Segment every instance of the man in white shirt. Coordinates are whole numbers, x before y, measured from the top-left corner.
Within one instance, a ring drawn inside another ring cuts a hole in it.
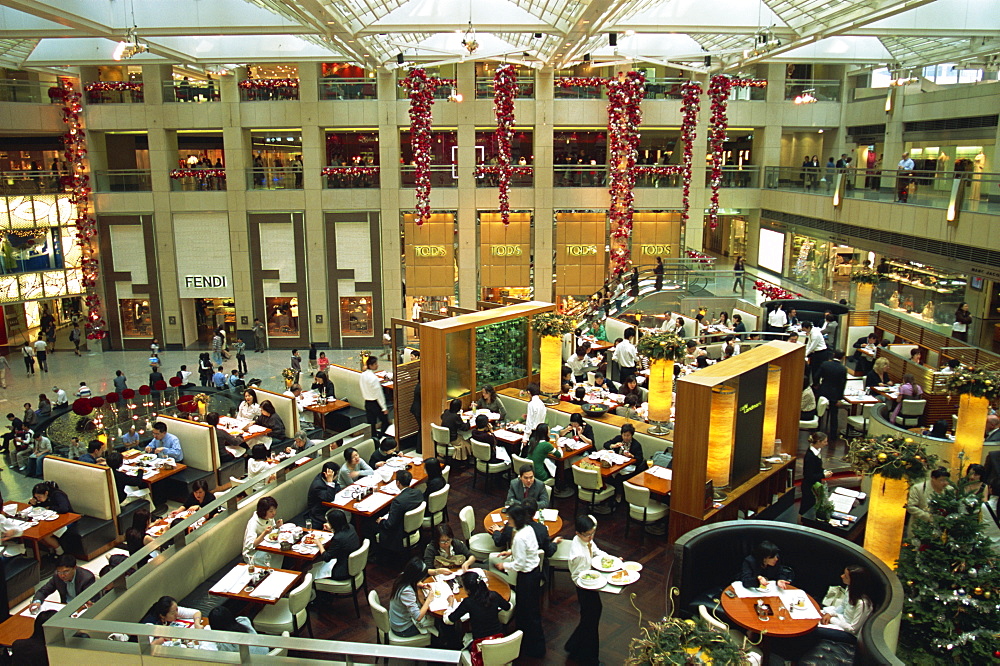
[[[55,395],[53,402],[54,408],[64,408],[68,406],[68,397],[65,391],[61,389],[57,386],[53,386],[53,391]]]
[[[911,182],[912,172],[915,167],[914,161],[910,158],[909,153],[904,153],[897,166],[899,171],[897,182],[897,197],[896,201],[905,203],[908,201],[909,187]]]
[[[669,333],[673,333],[676,327],[676,323],[672,314],[670,311],[664,312],[664,320],[660,327],[662,332]]]
[[[592,586],[585,585],[582,576],[592,569],[592,563],[595,557],[601,557],[608,555],[593,542],[597,526],[596,521],[592,516],[581,514],[577,516],[575,528],[576,534],[571,543],[569,555],[569,566],[571,577],[576,588],[580,611],[580,622],[566,644],[571,659],[580,663],[596,663],[596,656],[600,653],[599,632],[602,609],[601,593]]]
[[[625,330],[623,341],[617,345],[614,355],[615,359],[619,366],[619,383],[624,385],[626,378],[635,375],[638,355],[634,342],[636,334],[636,328],[630,327]]]
[[[40,333],[39,337],[34,344],[34,347],[40,370],[44,372],[48,372],[47,359],[47,343],[42,335]]]
[[[915,165],[913,160],[910,157],[909,153],[904,153],[900,161],[897,166],[900,171],[910,171],[914,170]]]
[[[772,333],[784,333],[788,323],[788,319],[782,304],[778,304],[768,315],[767,319],[768,327],[768,331]],[[781,339],[776,334],[775,339]]]
[[[25,554],[25,549],[23,544],[16,540],[22,536],[23,532],[21,526],[23,523],[0,513],[0,557],[9,558]]]
[[[812,377],[813,384],[817,383],[818,379],[818,374],[820,365],[831,357],[831,353],[823,336],[819,329],[813,325],[812,321],[804,321],[802,324],[802,330],[806,340],[805,342],[806,346],[805,352],[806,356],[809,361],[809,370]]]
[[[527,441],[530,435],[539,424],[546,422],[546,408],[540,397],[540,389],[538,384],[533,383],[528,385],[526,389],[531,396],[528,403],[523,440]]]
[[[17,461],[21,468],[29,478],[32,477],[41,476],[42,462],[45,456],[51,453],[52,450],[51,441],[40,432],[33,434],[33,446],[17,454]]]
[[[360,385],[362,396],[365,402],[365,408],[367,420],[372,429],[372,434],[378,442],[384,435],[389,426],[388,409],[380,379],[374,374],[378,369],[378,356],[372,355],[366,360],[366,370],[361,374]],[[376,427],[377,423],[381,424],[381,431]]]

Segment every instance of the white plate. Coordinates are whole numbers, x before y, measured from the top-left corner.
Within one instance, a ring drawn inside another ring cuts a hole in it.
[[[613,585],[622,586],[636,582],[640,576],[639,572],[629,571],[623,569],[619,571],[608,575],[608,582]]]
[[[591,570],[584,573],[581,577],[579,585],[583,588],[588,589],[598,589],[607,584],[607,578],[604,574]],[[584,576],[592,576],[595,577],[588,581]]]
[[[622,568],[628,571],[634,572],[638,572],[642,570],[643,566],[641,563],[632,561],[627,561],[622,563]]]
[[[602,572],[614,572],[621,569],[623,562],[619,557],[607,556],[613,561],[611,566],[605,566],[602,562],[602,556],[595,556],[591,563],[593,568]]]
[[[58,517],[58,514],[54,516],[50,516],[42,518],[42,520],[47,521],[53,521],[57,520],[59,516]]]

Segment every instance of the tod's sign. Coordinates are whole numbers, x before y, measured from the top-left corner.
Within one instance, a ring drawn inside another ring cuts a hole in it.
[[[586,245],[574,244],[572,245],[566,245],[566,252],[568,256],[592,256],[597,255],[597,251],[598,249],[596,245]]]
[[[491,253],[493,256],[504,257],[518,257],[523,255],[522,245],[513,244],[493,244],[491,247]]]
[[[416,257],[442,257],[448,255],[445,246],[441,245],[414,245],[413,250]]]
[[[640,247],[640,254],[646,256],[668,256],[672,254],[672,249],[670,245],[658,244],[642,244]]]

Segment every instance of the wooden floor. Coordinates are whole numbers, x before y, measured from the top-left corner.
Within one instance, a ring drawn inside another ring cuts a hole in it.
[[[630,639],[639,634],[639,614],[632,603],[642,612],[643,623],[662,617],[666,611],[664,585],[671,558],[666,545],[666,537],[646,534],[645,544],[641,544],[641,530],[635,522],[625,537],[625,508],[620,506],[614,515],[596,516],[599,522],[597,542],[602,549],[626,559],[640,561],[644,566],[641,579],[620,594],[602,594],[603,610],[601,637],[601,660],[608,664],[622,664],[627,656]],[[575,663],[567,659],[564,647],[579,618],[575,589],[566,572],[558,572],[552,589],[543,593],[543,619],[549,654],[543,660],[523,659],[518,664],[552,664]],[[309,608],[315,638],[363,642],[375,642],[375,628],[365,599],[361,603],[361,620],[356,619],[352,602],[347,598],[330,599],[322,596]],[[452,471],[449,507],[451,526],[457,535],[462,535],[457,512],[468,504],[474,508],[478,527],[486,513],[502,505],[506,491],[497,483],[488,493],[484,492],[481,477],[476,490],[472,489],[472,471]],[[370,589],[376,589],[384,604],[388,603],[393,577],[386,567],[370,562],[367,570]],[[556,499],[555,508],[559,509],[565,523],[560,536],[572,538],[575,498]],[[426,534],[418,552],[422,555]]]

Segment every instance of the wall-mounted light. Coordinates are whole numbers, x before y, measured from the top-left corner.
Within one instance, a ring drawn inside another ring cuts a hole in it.
[[[608,34],[609,40],[609,45],[612,46],[617,46],[617,33],[612,32]]]

